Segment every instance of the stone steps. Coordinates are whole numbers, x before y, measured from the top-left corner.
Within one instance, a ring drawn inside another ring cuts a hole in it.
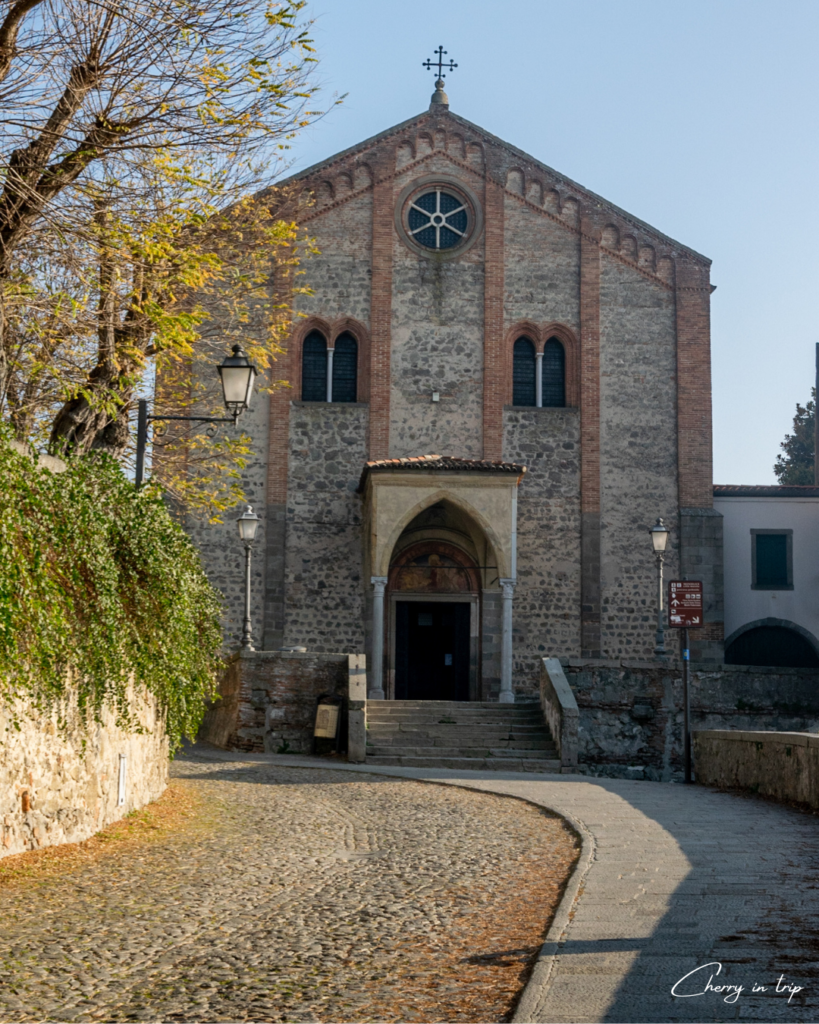
[[[420,757],[464,757],[471,758],[502,757],[554,759],[558,756],[553,744],[544,744],[539,747],[508,746],[504,747],[485,747],[465,746],[461,747],[443,746],[406,746],[373,744],[367,743],[367,753],[375,756]]]
[[[403,721],[460,724],[474,723],[478,724],[525,724],[529,723],[536,724],[543,722],[540,710],[514,714],[492,714],[489,710],[476,713],[444,709],[432,712],[428,710],[420,711],[406,710],[402,709],[395,712],[385,712],[380,708],[374,711],[368,701],[368,720],[384,724]]]
[[[445,740],[452,740],[469,736],[484,742],[484,738],[493,737],[498,740],[519,739],[536,739],[542,736],[544,726],[489,726],[481,727],[474,725],[459,726],[424,723],[419,724],[408,722],[397,727],[368,722],[370,735],[377,735],[400,742],[405,741],[407,736],[419,736]]]
[[[557,759],[501,757],[477,758],[440,756],[436,757],[392,756],[376,756],[368,754],[365,763],[373,765],[411,767],[435,769],[442,768],[453,769],[505,771],[546,772],[561,773],[561,761]]]
[[[367,763],[394,766],[483,770],[540,771],[559,772],[562,765],[538,704],[511,705],[488,702],[377,701],[367,704]]]
[[[536,727],[543,724],[543,717],[539,715],[494,718],[490,716],[480,717],[461,715],[417,715],[407,714],[386,716],[370,714],[368,706],[368,721],[383,728],[394,727],[408,723],[415,725],[449,725],[463,727],[471,725],[478,727]]]

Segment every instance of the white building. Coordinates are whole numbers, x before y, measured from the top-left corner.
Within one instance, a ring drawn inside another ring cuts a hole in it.
[[[819,667],[819,486],[734,486],[718,485],[714,487],[714,507],[724,518],[725,662],[732,664]]]

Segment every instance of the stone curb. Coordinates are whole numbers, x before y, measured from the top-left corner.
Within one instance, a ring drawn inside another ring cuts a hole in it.
[[[582,893],[588,873],[596,859],[597,850],[594,835],[573,815],[562,813],[558,815],[566,819],[579,836],[581,845],[580,857],[569,879],[529,979],[525,986],[511,1020],[515,1024],[529,1024],[542,1019],[539,1010],[545,1000],[551,981],[559,950]],[[534,804],[542,807],[546,805]]]
[[[569,879],[529,979],[524,988],[511,1020],[516,1024],[528,1024],[539,1019],[538,1012],[547,995],[559,950],[580,898],[587,875],[596,859],[597,849],[594,837],[582,822],[570,814],[557,811],[543,803],[511,794],[492,793],[497,796],[504,796],[547,810],[568,822],[580,839],[581,849],[578,861]],[[434,785],[445,785],[476,792],[475,786],[460,786],[456,779],[423,779],[394,773],[389,766],[366,765],[297,755],[250,754],[225,751],[207,744],[197,744],[184,747],[181,753],[189,753],[216,761],[240,761],[308,768],[336,769],[383,775]],[[527,781],[531,781],[532,773],[506,772],[502,775],[519,775]],[[578,776],[587,782],[586,776]],[[561,782],[566,777],[560,774]]]

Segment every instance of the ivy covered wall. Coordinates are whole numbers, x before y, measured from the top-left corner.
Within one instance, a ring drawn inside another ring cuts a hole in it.
[[[90,723],[100,719],[104,709],[113,712],[119,728],[139,728],[128,694],[142,691],[156,701],[159,718],[173,752],[184,735],[194,737],[221,667],[220,595],[210,584],[202,568],[198,552],[168,512],[158,487],[151,485],[137,491],[112,458],[95,454],[69,463],[64,472],[52,472],[18,449],[0,432],[0,706],[10,708],[22,700],[41,713],[61,715],[68,703]]]

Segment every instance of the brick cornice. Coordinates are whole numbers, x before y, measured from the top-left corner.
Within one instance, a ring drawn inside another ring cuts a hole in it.
[[[373,190],[374,186],[397,179],[407,173],[422,169],[424,165],[434,158],[443,157],[455,167],[471,176],[477,181],[486,181],[489,177],[486,168],[479,170],[443,149],[434,149],[400,168],[390,170],[359,189],[355,189],[335,200],[320,207],[314,207],[300,219],[302,223],[306,224]],[[582,237],[599,246],[602,253],[635,271],[646,279],[668,291],[675,291],[675,286],[622,254],[601,244],[599,235],[584,233],[581,228],[570,223],[564,218],[510,189],[500,180],[493,178],[497,186],[509,197],[572,234]],[[316,184],[328,178],[325,172],[315,177]],[[676,253],[663,253],[676,261]],[[580,199],[576,194],[566,198]],[[347,168],[340,166],[337,170],[342,172]],[[313,183],[311,179],[305,179],[309,184]]]
[[[359,197],[373,190],[375,182],[370,182],[369,184],[357,190],[352,191],[346,194],[342,197],[320,207],[313,207],[311,211],[300,218],[301,224],[309,223],[318,217],[326,213],[342,206],[351,200]]]
[[[470,173],[478,182],[483,182],[485,178],[485,173],[460,160],[443,150],[434,150],[411,162],[380,177],[376,178],[368,185],[347,193],[342,197],[320,207],[313,208],[301,218],[301,223],[308,223],[325,213],[335,209],[373,189],[375,185],[392,182],[397,178],[402,176],[409,170],[421,169],[422,165],[437,156],[443,156],[455,166],[464,171]],[[322,175],[318,181],[327,180],[326,175]]]
[[[506,194],[531,210],[546,217],[569,232],[597,245],[602,252],[635,270],[647,279],[670,291],[674,291],[676,287],[621,254],[602,245],[599,236],[585,232],[580,228],[569,223],[566,220],[502,185]]]
[[[299,173],[281,183],[298,180],[312,180],[333,168],[342,169],[347,165],[355,166],[365,153],[375,151],[387,141],[393,145],[403,137],[410,141],[409,136],[426,129],[440,129],[449,131],[453,125],[473,136],[469,140],[511,156],[524,173],[533,172],[553,185],[564,189],[586,209],[613,216],[634,230],[649,236],[663,247],[669,248],[674,258],[693,260],[701,266],[710,266],[711,261],[696,251],[673,239],[560,173],[529,154],[454,113],[446,111],[425,111]]]

